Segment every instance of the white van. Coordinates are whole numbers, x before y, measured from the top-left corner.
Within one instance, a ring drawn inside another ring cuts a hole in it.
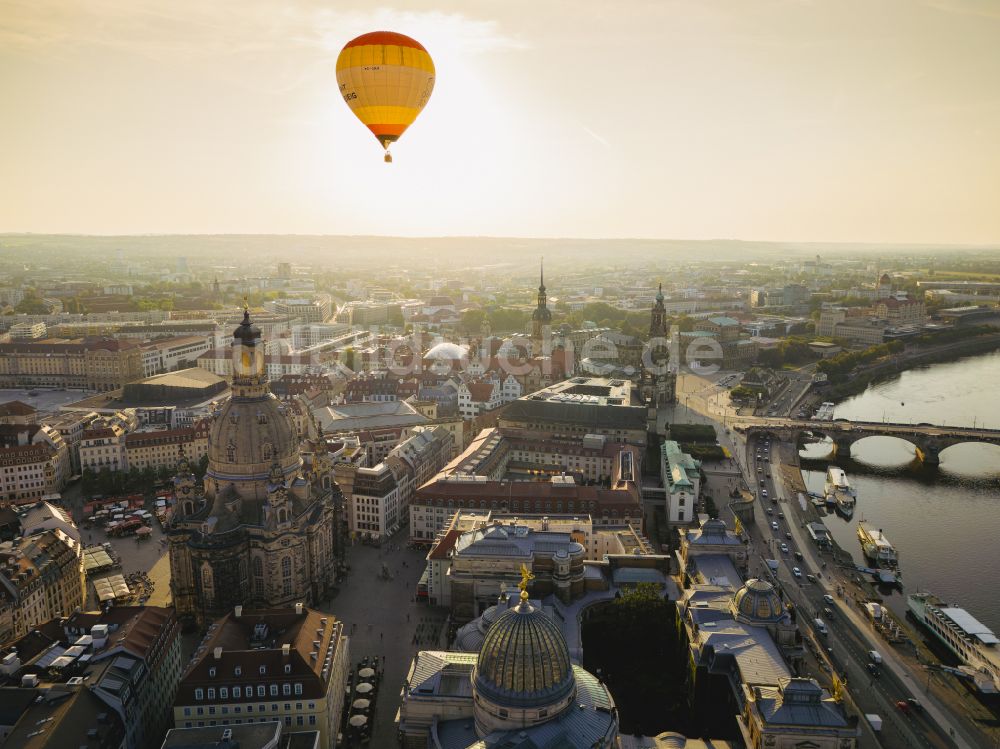
[[[819,618],[815,618],[814,623],[815,629],[821,634],[825,636],[829,634],[826,626],[824,622]]]
[[[870,650],[872,651],[868,651],[869,660],[876,665],[881,665],[883,661],[882,657],[879,652],[875,650]]]

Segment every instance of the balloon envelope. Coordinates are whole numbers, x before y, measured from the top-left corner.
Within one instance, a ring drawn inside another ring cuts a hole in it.
[[[433,61],[422,45],[410,37],[395,32],[379,31],[362,35],[348,42],[339,55],[336,66],[336,74],[341,95],[354,114],[368,127],[386,150],[414,121],[429,99],[434,86],[435,72]]]

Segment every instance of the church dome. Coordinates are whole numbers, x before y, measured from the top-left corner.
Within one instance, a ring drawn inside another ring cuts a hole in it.
[[[480,697],[502,708],[545,708],[568,700],[574,692],[575,682],[567,645],[559,627],[541,610],[522,600],[516,607],[509,609],[499,616],[487,632],[475,667],[474,678],[475,689]]]
[[[435,345],[426,352],[423,359],[430,360],[460,361],[468,358],[468,347],[450,342],[443,341]]]
[[[299,467],[300,458],[292,424],[285,408],[273,394],[268,393],[262,398],[245,400],[234,397],[227,401],[216,414],[209,436],[209,471],[218,478],[233,481],[261,479],[267,476],[275,462],[281,465],[286,474]]]
[[[768,623],[780,621],[787,617],[787,613],[779,595],[772,584],[768,581],[752,578],[737,592],[733,600],[734,614],[750,623]]]

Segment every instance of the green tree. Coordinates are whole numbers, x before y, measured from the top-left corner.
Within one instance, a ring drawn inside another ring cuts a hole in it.
[[[482,328],[482,324],[487,315],[485,310],[478,308],[472,308],[462,312],[460,327],[462,331],[465,335],[478,335]]]
[[[15,307],[15,313],[34,315],[44,315],[50,312],[49,308],[42,299],[33,294],[25,296]]]

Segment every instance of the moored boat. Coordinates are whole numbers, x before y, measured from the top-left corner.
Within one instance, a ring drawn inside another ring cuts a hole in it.
[[[991,630],[962,608],[951,606],[929,593],[915,593],[908,596],[907,605],[910,612],[939,641],[961,661],[962,666],[957,670],[958,674],[973,681],[977,689],[986,694],[1000,694],[1000,641]]]
[[[872,529],[863,521],[858,523],[857,534],[866,558],[877,566],[882,567],[894,568],[898,566],[898,554],[893,546],[885,536],[881,529]]]
[[[853,515],[857,498],[855,491],[848,481],[846,473],[841,468],[834,466],[829,466],[824,487],[828,503],[835,504],[838,511],[849,518]]]

